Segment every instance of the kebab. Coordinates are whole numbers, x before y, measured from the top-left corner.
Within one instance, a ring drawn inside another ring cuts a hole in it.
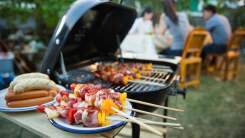
[[[111,82],[115,84],[121,84],[126,85],[131,80],[140,79],[142,75],[151,75],[149,74],[152,70],[152,64],[148,64],[130,63],[122,63],[114,62],[116,63],[108,64],[100,64],[97,66],[97,70],[94,72],[96,76],[104,80]]]
[[[108,103],[104,102],[108,100],[112,106],[120,110],[123,110],[123,107],[125,103],[126,98],[126,94],[117,93],[110,89],[105,89],[98,85],[84,84],[79,84],[74,89],[74,93],[69,93],[65,91],[60,92],[57,96],[56,99],[57,103],[53,106],[47,107],[45,108],[41,106],[40,105],[39,110],[45,111],[48,116],[48,118],[55,118],[60,117],[66,119],[69,124],[82,124],[87,127],[93,127],[104,126],[109,124],[109,121],[106,119],[111,115],[116,113],[112,112],[107,109]]]
[[[108,125],[109,122],[107,118],[109,116],[117,113],[117,111],[111,110],[112,107],[117,110],[121,111],[125,110],[125,106],[127,95],[126,93],[117,93],[111,89],[107,89],[103,88],[99,85],[85,84],[80,84],[74,85],[74,83],[71,87],[75,93],[70,93],[63,91],[58,94],[56,98],[57,103],[53,106],[45,108],[43,108],[47,114],[49,118],[54,118],[58,117],[65,118],[69,124],[74,124],[72,123],[78,124],[82,124],[87,127],[94,127]],[[175,120],[177,119],[173,118],[156,114],[155,116],[170,119]],[[143,112],[136,109],[132,109],[130,110],[143,113],[147,113],[148,112]],[[149,113],[147,114],[154,115],[153,113]]]

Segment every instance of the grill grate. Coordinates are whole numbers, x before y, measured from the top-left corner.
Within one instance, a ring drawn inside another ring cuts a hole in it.
[[[142,75],[141,79],[137,80],[132,80],[126,85],[115,85],[108,82],[100,79],[94,76],[92,72],[94,71],[93,66],[97,64],[98,63],[91,65],[77,69],[71,70],[66,73],[66,75],[62,74],[58,74],[58,78],[68,83],[73,82],[83,83],[87,83],[100,84],[105,87],[110,87],[117,91],[135,92],[139,92],[156,91],[160,89],[163,89],[170,80],[173,75],[173,72],[171,68],[167,66],[157,65],[153,65],[153,70],[150,74],[146,75]]]
[[[168,72],[163,72],[161,73],[153,73],[149,76],[142,76],[142,79],[140,79],[147,82],[150,84],[143,84],[136,80],[137,81],[132,81],[128,84],[124,86],[115,85],[111,87],[117,91],[137,92],[152,91],[153,91],[161,89],[166,86],[166,85],[171,77],[172,73]],[[151,84],[153,85],[150,85]],[[160,85],[157,85],[158,84]]]

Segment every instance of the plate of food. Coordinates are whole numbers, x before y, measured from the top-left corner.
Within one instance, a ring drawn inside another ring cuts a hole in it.
[[[52,125],[67,132],[83,134],[90,134],[106,132],[119,127],[126,124],[121,117],[115,111],[110,109],[112,107],[129,116],[132,116],[132,110],[131,112],[132,107],[130,103],[126,99],[127,95],[124,93],[115,92],[114,90],[110,89],[104,88],[98,85],[86,84],[77,84],[76,86],[72,86],[72,92],[67,92],[63,91],[57,94],[55,104],[51,106],[43,106],[39,107],[40,111],[46,113],[47,117]]]
[[[38,106],[43,104],[46,105],[51,105],[55,102],[54,98],[60,90],[65,90],[65,88],[61,86],[56,85],[52,80],[50,80],[48,75],[40,73],[26,73],[28,74],[23,74],[16,77],[15,78],[10,84],[9,88],[0,91],[0,111],[3,112],[16,112],[29,111],[36,110]]]

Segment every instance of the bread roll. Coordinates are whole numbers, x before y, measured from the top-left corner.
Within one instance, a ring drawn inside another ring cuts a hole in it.
[[[27,78],[29,79],[24,79],[19,82],[14,86],[13,91],[15,93],[21,93],[26,91],[35,90],[46,90],[55,89],[57,90],[56,84],[51,80],[40,78]]]
[[[13,91],[14,86],[19,82],[20,82],[24,79],[36,78],[49,79],[49,76],[45,74],[39,73],[26,73],[28,74],[23,74],[16,77],[15,78],[10,84],[9,89],[12,89]]]
[[[14,101],[23,100],[27,99],[38,98],[42,97],[49,96],[49,91],[45,90],[35,90],[31,91],[28,91],[24,93],[15,94],[14,92],[8,92],[6,96],[5,95],[5,99],[7,102]]]
[[[15,108],[18,107],[28,107],[32,106],[41,105],[45,103],[49,102],[53,100],[53,97],[52,96],[48,96],[46,97],[36,98],[23,100],[15,101],[8,102],[7,105],[9,107]]]

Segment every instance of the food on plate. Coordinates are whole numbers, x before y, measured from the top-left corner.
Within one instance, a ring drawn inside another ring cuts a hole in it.
[[[23,74],[16,77],[10,84],[9,89],[8,87],[8,92],[5,96],[6,104],[9,107],[25,107],[34,106],[46,103],[52,101],[56,95],[58,91],[58,89],[55,83],[51,80],[49,78],[46,74],[38,73],[26,73],[28,74]]]
[[[44,97],[49,95],[49,91],[43,90],[36,90],[32,91],[29,91],[24,93],[16,94],[13,92],[9,91],[5,97],[5,100],[10,102],[11,101],[21,100],[35,98]]]
[[[52,106],[46,107],[40,106],[37,111],[44,111],[47,115],[49,119],[58,118],[56,117],[65,119],[67,123],[72,124],[81,124],[86,127],[94,127],[105,126],[109,124],[108,117],[116,113],[110,110],[111,106],[118,109],[123,111],[126,100],[127,94],[123,93],[115,92],[114,90],[101,87],[100,85],[86,84],[72,84],[73,93],[69,93],[65,91],[61,91],[56,97],[56,103]]]
[[[104,80],[109,81],[115,84],[121,84],[125,85],[128,84],[129,80],[131,80],[140,79],[142,75],[147,75],[151,72],[152,68],[152,64],[148,63],[150,64],[131,63],[122,63],[114,62],[116,63],[108,64],[99,64],[97,67],[96,71],[94,72],[96,76]]]
[[[6,106],[15,108],[18,107],[25,107],[34,106],[49,102],[53,100],[53,97],[51,96],[44,96],[46,97],[34,98],[21,100],[11,101],[6,104],[8,105]]]
[[[13,89],[13,92],[18,93],[20,93],[31,90],[40,90],[38,89],[46,90],[55,89],[56,87],[56,85],[52,80],[40,78],[26,78],[28,79],[24,79],[15,85]]]
[[[56,89],[52,89],[48,91],[51,96],[55,97],[56,96],[58,92],[57,87]]]
[[[16,77],[15,78],[10,84],[9,88],[12,89],[13,89],[16,84],[21,81],[23,80],[21,79],[34,78],[38,78],[49,79],[49,76],[45,74],[39,73],[35,72],[37,73],[29,73],[20,75]]]

